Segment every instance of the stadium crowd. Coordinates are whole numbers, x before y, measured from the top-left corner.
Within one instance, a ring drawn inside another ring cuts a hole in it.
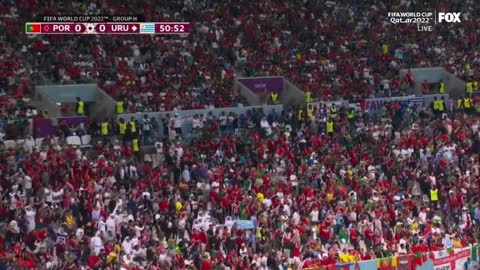
[[[128,112],[145,111],[166,111],[197,108],[228,107],[244,102],[232,91],[234,76],[281,75],[293,81],[300,89],[311,92],[314,100],[362,99],[374,96],[396,96],[411,93],[409,81],[398,77],[400,68],[441,66],[466,81],[478,80],[479,57],[476,48],[478,37],[475,31],[468,30],[478,28],[478,10],[473,4],[444,1],[434,7],[411,1],[401,1],[396,5],[387,6],[383,1],[365,1],[359,3],[324,1],[285,2],[265,1],[224,1],[220,4],[214,1],[171,1],[164,5],[155,5],[149,1],[98,3],[85,4],[73,1],[58,5],[55,1],[22,0],[6,2],[1,5],[3,46],[5,53],[4,61],[9,86],[5,91],[15,90],[23,74],[32,82],[76,83],[94,80],[116,99],[125,101]],[[147,21],[191,21],[191,34],[182,36],[112,35],[85,36],[39,35],[34,36],[18,35],[18,29],[23,29],[23,18],[35,18],[40,14],[64,14],[72,10],[79,14],[135,12],[141,11]],[[421,10],[433,10],[456,10],[462,12],[462,24],[437,24],[432,33],[416,32],[416,25],[389,23],[388,11]]]
[[[273,112],[253,111],[243,115],[199,116],[194,121],[194,140],[187,143],[172,114],[172,123],[153,120],[139,143],[155,142],[155,153],[142,156],[138,140],[139,130],[123,129],[119,123],[103,136],[101,126],[92,127],[100,142],[91,149],[73,148],[53,139],[34,149],[1,147],[0,269],[11,267],[38,269],[298,269],[466,246],[478,242],[480,207],[478,203],[480,150],[479,123],[477,114],[463,108],[450,110],[426,107],[419,111],[398,102],[386,105],[382,116],[373,118],[358,111],[341,111],[336,115],[320,110],[300,118],[295,111]],[[479,26],[472,5],[441,5],[438,10],[456,9],[467,19],[458,26],[436,25],[435,32],[422,35],[404,25],[391,26],[384,17],[389,9],[379,1],[365,1],[361,4],[308,1],[221,1],[169,1],[163,5],[153,5],[151,1],[113,2],[94,1],[88,5],[72,1],[60,4],[55,1],[18,0],[1,2],[1,57],[2,119],[6,138],[22,137],[25,132],[25,120],[38,114],[28,100],[35,82],[78,83],[92,78],[117,100],[124,100],[128,112],[164,111],[233,106],[240,100],[233,95],[232,82],[237,73],[248,75],[283,75],[293,80],[301,89],[310,90],[313,98],[322,100],[357,99],[373,96],[401,95],[410,91],[409,80],[396,76],[403,67],[442,66],[465,81],[478,80],[477,33],[469,30]],[[148,21],[191,21],[194,30],[187,37],[113,36],[27,36],[17,34],[23,19],[38,14],[57,14],[71,9],[81,13],[138,13],[139,6]],[[161,124],[163,135],[155,134]]]
[[[232,125],[224,126],[222,118],[208,117],[204,124],[197,127],[198,135],[191,144],[182,144],[178,133],[174,139],[155,142],[155,153],[141,158],[134,144],[121,144],[121,136],[112,136],[111,142],[99,143],[91,150],[69,147],[52,140],[26,153],[22,145],[2,151],[2,192],[0,266],[15,265],[28,268],[65,269],[208,269],[296,269],[421,252],[462,247],[477,242],[480,218],[479,191],[479,158],[480,144],[478,116],[455,110],[439,115],[427,107],[418,112],[406,104],[392,103],[387,106],[383,116],[375,118],[355,112],[354,119],[347,116],[354,111],[341,111],[334,117],[319,109],[311,119],[298,119],[294,112],[264,112],[259,110],[233,118]]]

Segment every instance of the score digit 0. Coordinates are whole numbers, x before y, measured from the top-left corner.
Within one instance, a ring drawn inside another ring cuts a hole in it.
[[[100,24],[99,27],[100,32],[105,32],[106,29],[104,24]]]
[[[82,28],[81,25],[77,24],[75,26],[75,32],[79,33],[82,32]]]

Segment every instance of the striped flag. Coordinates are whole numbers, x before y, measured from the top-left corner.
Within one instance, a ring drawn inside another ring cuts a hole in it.
[[[144,23],[140,24],[140,33],[150,34],[154,34],[155,32],[155,25],[152,23]]]
[[[244,230],[253,229],[254,227],[254,223],[250,220],[238,220],[234,222],[237,229]]]
[[[337,270],[350,270],[352,265],[353,268],[354,264],[352,263],[346,263],[340,264],[341,263],[337,264],[336,263],[335,268]]]
[[[409,106],[413,108],[414,107],[418,109],[422,107],[423,103],[423,97],[415,97],[409,100]]]

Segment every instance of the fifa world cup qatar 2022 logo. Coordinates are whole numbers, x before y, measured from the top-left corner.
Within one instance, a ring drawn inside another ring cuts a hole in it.
[[[387,14],[388,20],[392,25],[411,24],[416,25],[417,31],[422,32],[432,32],[436,24],[445,23],[453,24],[462,22],[461,16],[460,12],[403,12],[388,12]]]

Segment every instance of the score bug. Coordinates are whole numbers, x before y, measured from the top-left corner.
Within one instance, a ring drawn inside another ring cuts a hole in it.
[[[155,31],[156,33],[165,34],[177,34],[188,33],[189,31],[189,24],[187,23],[155,23]]]

